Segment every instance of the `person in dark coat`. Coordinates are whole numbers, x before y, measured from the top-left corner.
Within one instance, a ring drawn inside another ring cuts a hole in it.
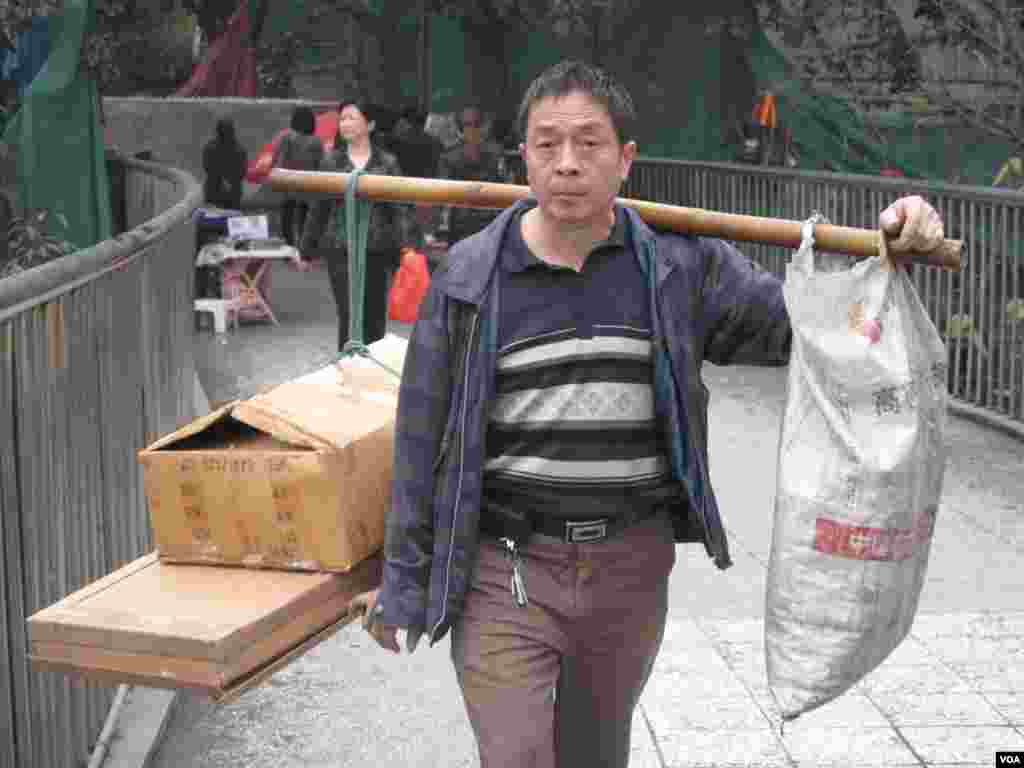
[[[398,267],[401,248],[416,246],[415,230],[408,204],[374,203],[370,207],[365,276],[365,291],[363,305],[365,337],[362,341],[368,344],[383,337],[386,331],[387,274]],[[307,221],[299,250],[309,253],[318,248],[325,258],[338,311],[338,347],[341,352],[349,338],[349,278],[345,207],[344,196],[318,201]],[[339,105],[338,137],[331,152],[325,155],[320,170],[347,173],[360,169],[375,175],[403,175],[396,158],[384,150],[372,139],[376,127],[374,110],[366,102],[348,101]]]
[[[388,149],[396,156],[403,171],[409,176],[424,178],[437,178],[440,158],[443,151],[443,144],[424,130],[426,115],[414,107],[405,111],[392,132]]]
[[[440,161],[440,174],[442,178],[460,181],[476,181],[498,183],[504,182],[502,157],[495,147],[485,143],[483,139],[483,115],[477,106],[468,106],[458,114],[458,124],[462,134],[462,142],[443,154]],[[497,211],[454,206],[450,209],[448,242],[453,244],[483,229],[496,217]]]
[[[240,209],[242,194],[242,184],[247,168],[247,154],[236,138],[234,121],[230,118],[221,118],[216,125],[216,136],[204,146],[202,156],[203,168],[205,173],[204,194],[207,204],[229,209]]]
[[[297,106],[293,112],[289,129],[279,140],[273,156],[273,166],[289,170],[314,171],[320,167],[324,154],[323,143],[315,133],[316,119],[312,109],[307,106]],[[281,210],[283,235],[288,244],[294,246],[301,236],[310,206],[303,198],[290,195],[282,202]]]

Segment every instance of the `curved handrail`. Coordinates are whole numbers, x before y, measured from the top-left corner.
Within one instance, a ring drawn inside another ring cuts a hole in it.
[[[202,188],[192,175],[178,169],[117,154],[118,159],[128,167],[174,182],[182,192],[181,200],[157,216],[122,234],[0,281],[0,323],[36,305],[45,303],[130,262],[142,251],[172,228],[189,218],[203,200]]]

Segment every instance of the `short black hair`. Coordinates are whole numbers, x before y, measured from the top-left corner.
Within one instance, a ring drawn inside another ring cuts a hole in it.
[[[504,147],[514,149],[515,141],[515,119],[507,116],[495,118],[492,122],[492,126],[491,133],[494,140]]]
[[[530,111],[537,102],[547,98],[561,98],[575,91],[580,91],[602,104],[607,110],[620,142],[624,144],[634,139],[636,112],[632,99],[624,86],[603,70],[578,60],[566,60],[554,65],[543,72],[531,83],[524,96],[519,109],[517,125],[521,139],[525,141]]]
[[[368,122],[375,122],[378,115],[376,106],[363,97],[354,97],[352,98],[344,99],[339,102],[337,109],[338,115],[348,106],[355,106]]]
[[[375,122],[375,111],[370,102],[361,97],[354,97],[352,98],[342,99],[337,106],[337,113],[340,123],[340,116],[345,107],[350,106],[355,106],[364,117],[368,123]],[[340,128],[336,124],[335,128],[334,143],[334,148],[342,147],[345,143],[340,132]],[[371,142],[373,139],[373,132],[371,132]],[[373,130],[376,131],[376,123]]]
[[[236,136],[235,123],[232,117],[222,117],[217,120],[215,129],[217,140],[222,143],[233,144],[237,142]]]
[[[417,107],[408,107],[403,110],[401,116],[414,126],[416,128],[421,130],[423,128],[427,118],[427,113],[419,108]]]
[[[290,124],[291,128],[298,133],[309,135],[315,133],[316,123],[316,119],[313,110],[307,106],[297,106],[293,111]]]

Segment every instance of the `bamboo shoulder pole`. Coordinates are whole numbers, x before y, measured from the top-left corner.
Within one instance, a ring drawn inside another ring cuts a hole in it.
[[[769,244],[796,249],[801,242],[803,222],[790,220],[734,214],[621,198],[620,203],[635,210],[643,220],[655,227],[682,233],[717,237],[733,241]],[[530,195],[529,186],[479,182],[467,182],[381,175],[362,175],[358,181],[358,194],[368,200],[484,208],[505,208]],[[879,231],[817,223],[814,228],[815,246],[825,252],[841,253],[864,258],[879,255]],[[349,179],[349,174],[276,169],[270,174],[269,185],[276,190],[312,194],[343,195]],[[909,257],[912,262],[954,270],[961,269],[962,240],[945,239],[934,251],[924,253],[910,252]]]

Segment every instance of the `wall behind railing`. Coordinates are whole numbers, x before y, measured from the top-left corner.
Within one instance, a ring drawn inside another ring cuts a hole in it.
[[[201,201],[201,189],[188,173],[125,158],[125,210],[127,233],[0,282],[0,662],[0,768],[78,768],[88,761],[88,751],[98,736],[115,689],[33,669],[27,661],[26,617],[150,550],[150,534],[136,450],[196,416],[192,303],[195,230],[191,212]]]
[[[801,220],[818,211],[837,224],[875,229],[881,210],[901,195],[918,194],[930,201],[942,215],[947,236],[966,240],[965,268],[956,273],[915,265],[911,275],[923,302],[947,344],[949,355],[949,391],[955,399],[953,406],[960,414],[978,417],[998,427],[1024,437],[1024,241],[1024,194],[1002,190],[868,176],[788,170],[782,168],[641,158],[633,166],[622,196],[717,211]],[[786,248],[739,242],[739,249],[764,267],[782,276],[790,252]],[[523,178],[521,164],[511,155],[519,180]]]
[[[202,162],[202,147],[214,137],[216,122],[221,118],[231,118],[235,122],[237,138],[252,161],[265,144],[279,132],[289,126],[292,112],[297,105],[305,104],[319,111],[336,108],[336,102],[325,103],[296,100],[228,98],[194,98],[104,97],[104,106],[106,143],[127,156],[149,151],[155,161],[186,171],[201,181],[204,177]],[[252,208],[273,209],[279,204],[281,195],[264,186],[245,183],[243,204]]]

